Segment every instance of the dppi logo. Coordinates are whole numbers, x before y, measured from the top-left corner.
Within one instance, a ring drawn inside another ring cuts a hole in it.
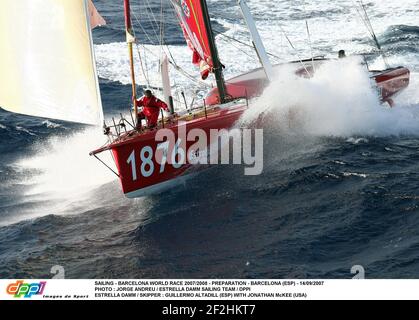
[[[42,295],[45,288],[46,282],[33,283],[29,284],[30,283],[25,283],[22,281],[18,281],[15,283],[9,284],[6,290],[8,294],[13,295],[14,295],[15,298],[19,298],[23,296],[25,298],[30,298],[34,295]]]
[[[190,18],[190,10],[185,0],[182,0],[181,3],[181,4],[183,11],[187,18]]]

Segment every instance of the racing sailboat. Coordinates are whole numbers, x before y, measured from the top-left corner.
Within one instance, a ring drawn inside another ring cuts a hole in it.
[[[97,157],[100,153],[110,150],[113,156],[121,183],[124,194],[130,198],[139,197],[169,188],[185,178],[188,169],[192,166],[195,159],[202,157],[209,145],[197,147],[199,136],[194,129],[199,129],[209,138],[212,130],[230,129],[248,107],[246,96],[234,97],[228,94],[223,74],[223,67],[219,58],[206,1],[202,0],[171,0],[179,19],[188,45],[193,50],[193,63],[200,65],[202,78],[206,79],[211,72],[215,75],[217,86],[216,103],[208,105],[204,102],[197,108],[173,115],[168,119],[162,116],[158,127],[153,129],[145,128],[138,129],[138,123],[132,126],[132,130],[126,131],[122,129],[129,125],[125,119],[121,118],[122,123],[114,125],[105,129],[110,138],[110,143],[104,147],[94,151],[90,154]],[[135,100],[137,96],[135,80],[135,69],[133,55],[133,44],[136,40],[132,29],[130,4],[130,0],[124,0],[126,30],[131,66],[132,94]],[[173,139],[164,141],[158,141],[159,129],[170,130],[173,134]],[[167,83],[168,74],[163,76],[163,83]],[[134,100],[134,114],[139,113]],[[116,130],[116,135],[112,135],[112,129]],[[171,87],[166,85],[166,93]],[[170,103],[170,94],[166,94]],[[182,138],[181,132],[186,133]]]
[[[162,116],[157,127],[152,129],[139,126],[135,117],[128,119],[123,117],[109,125],[105,124],[96,68],[91,29],[96,26],[105,23],[90,0],[45,0],[41,1],[25,0],[3,0],[0,12],[0,51],[2,55],[0,62],[0,106],[9,111],[40,117],[104,126],[104,131],[108,138],[107,145],[90,153],[99,159],[100,154],[110,150],[116,165],[115,173],[120,179],[123,192],[129,198],[138,197],[168,188],[184,178],[196,159],[201,157],[208,145],[195,146],[198,139],[195,129],[202,129],[209,137],[212,130],[231,129],[248,107],[248,99],[261,94],[274,75],[276,67],[271,65],[248,8],[243,0],[238,0],[262,67],[228,80],[224,79],[223,66],[219,58],[206,0],[170,0],[174,7],[188,46],[192,49],[193,63],[199,66],[202,79],[206,79],[211,73],[215,76],[217,87],[213,89],[197,108],[173,114],[169,117]],[[401,67],[373,73],[377,86],[382,88],[382,97],[384,101],[407,86],[409,79],[408,70]],[[130,61],[133,99],[137,98],[133,45],[136,41],[131,20],[130,0],[122,0],[124,4],[126,34]],[[162,59],[162,79],[166,100],[170,104],[171,98],[167,59]],[[324,63],[326,59],[313,59],[288,63],[296,66],[296,72],[300,72],[301,66],[306,70],[314,63]],[[159,128],[173,133],[173,140],[158,141]],[[138,111],[134,100],[135,115]],[[169,160],[162,162],[161,157]]]
[[[275,69],[282,66],[272,66],[249,9],[244,0],[237,0],[250,33],[262,67],[229,80],[224,81],[223,66],[219,58],[206,0],[170,0],[174,7],[186,41],[193,54],[192,63],[198,65],[204,81],[212,72],[215,76],[217,86],[209,92],[201,107],[167,119],[162,117],[159,127],[173,131],[173,139],[158,143],[156,136],[159,130],[153,129],[123,131],[119,125],[113,125],[117,132],[116,138],[104,147],[90,153],[95,156],[105,151],[111,151],[116,165],[124,194],[128,197],[138,197],[171,187],[186,176],[196,157],[200,157],[204,149],[195,147],[196,137],[193,129],[203,129],[208,137],[212,129],[228,129],[232,127],[247,108],[249,98],[260,95],[268,83],[274,78]],[[381,90],[383,101],[390,101],[391,97],[408,85],[409,71],[405,68],[401,67],[376,73],[373,77]],[[124,0],[127,40],[130,54],[133,97],[136,97],[135,70],[132,55],[132,45],[135,41],[131,24],[129,0]],[[296,66],[296,74],[306,71],[314,65],[324,63],[327,59],[310,59],[306,61],[298,61],[287,64]],[[163,81],[166,85],[166,101],[171,102],[167,77],[163,76]],[[168,163],[156,160],[161,157],[172,160]],[[181,131],[186,132],[187,138],[179,136]],[[125,128],[124,119],[122,118],[123,128]],[[110,133],[109,127],[105,132]]]

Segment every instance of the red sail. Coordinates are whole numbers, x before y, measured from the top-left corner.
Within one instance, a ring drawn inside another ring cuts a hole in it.
[[[99,26],[101,26],[106,25],[106,21],[104,19],[98,12],[92,1],[93,0],[89,0],[88,5],[89,12],[90,14],[90,18],[91,28],[93,29]]]
[[[205,27],[202,8],[200,0],[171,0],[179,19],[187,43],[189,47],[193,52],[192,62],[200,67],[202,79],[206,79],[213,68],[213,61],[211,55],[207,31]]]

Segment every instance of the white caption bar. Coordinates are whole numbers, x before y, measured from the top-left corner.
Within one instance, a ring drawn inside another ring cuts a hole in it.
[[[108,299],[125,300],[254,300],[325,300],[392,299],[415,300],[419,299],[419,280],[33,280],[18,279],[14,280],[0,280],[0,300],[79,300],[104,300]]]

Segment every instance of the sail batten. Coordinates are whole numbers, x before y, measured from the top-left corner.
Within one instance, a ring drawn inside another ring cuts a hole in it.
[[[90,25],[90,13],[87,0],[4,0],[1,5],[0,16],[0,107],[9,111],[34,116],[90,124],[100,124],[103,118],[103,114],[94,57]]]

